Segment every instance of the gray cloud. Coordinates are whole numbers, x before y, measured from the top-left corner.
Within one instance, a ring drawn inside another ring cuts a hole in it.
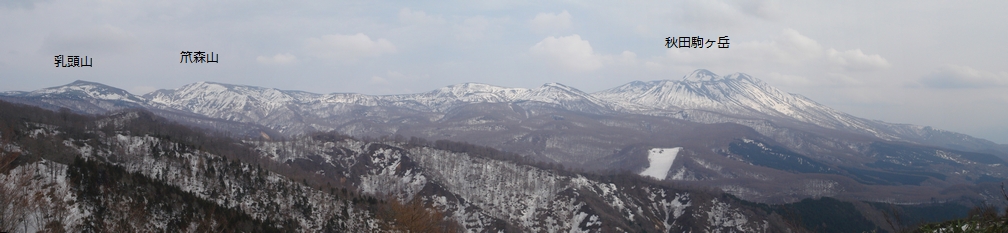
[[[137,49],[137,38],[131,33],[118,27],[108,25],[104,25],[75,30],[65,33],[54,33],[45,37],[41,47],[41,51],[47,54],[61,54],[76,53],[96,55],[115,54],[130,52]]]
[[[935,88],[987,88],[1008,87],[1008,72],[994,72],[979,70],[967,66],[953,65],[944,65],[933,72],[921,78],[918,82],[926,87]]]
[[[734,3],[738,5],[738,7],[741,11],[754,16],[767,19],[775,19],[781,14],[780,3],[776,0],[752,0],[748,1],[734,1]]]
[[[5,0],[0,2],[0,7],[14,9],[18,9],[33,10],[36,4],[43,2],[49,2],[46,0]]]
[[[875,70],[889,67],[890,65],[888,61],[877,54],[870,54],[872,55],[864,54],[860,49],[848,50],[841,52],[834,49],[830,49],[826,51],[830,62],[843,68],[848,70],[857,71]]]

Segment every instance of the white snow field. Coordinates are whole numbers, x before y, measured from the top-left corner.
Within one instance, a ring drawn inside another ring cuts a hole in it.
[[[654,148],[649,151],[648,156],[649,166],[639,174],[643,176],[650,176],[660,180],[664,180],[668,171],[669,171],[678,153],[683,147],[676,147],[674,148]]]

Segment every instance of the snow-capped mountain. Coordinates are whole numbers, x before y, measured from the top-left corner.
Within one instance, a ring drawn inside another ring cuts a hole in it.
[[[215,118],[268,126],[286,134],[297,134],[312,131],[323,131],[332,130],[354,118],[346,117],[356,112],[363,116],[386,120],[405,114],[432,113],[435,121],[440,115],[452,109],[469,104],[488,103],[511,103],[530,108],[538,106],[546,106],[588,113],[603,113],[609,111],[604,102],[588,94],[574,88],[555,83],[545,84],[541,87],[532,89],[520,88],[509,88],[477,83],[467,83],[445,87],[425,93],[377,96],[348,93],[318,94],[298,91],[289,91],[270,88],[203,82],[186,85],[176,90],[159,90],[143,96],[152,107],[168,110],[178,110]]]
[[[458,84],[423,93],[379,96],[348,93],[321,94],[257,87],[204,82],[190,84],[174,90],[160,90],[140,97],[129,95],[125,91],[113,92],[134,102],[145,102],[151,107],[168,110],[179,110],[213,118],[265,125],[287,134],[296,134],[314,130],[331,130],[348,121],[333,118],[355,111],[375,111],[374,107],[389,108],[381,111],[399,111],[433,113],[432,120],[437,120],[438,116],[455,108],[471,104],[508,103],[527,108],[548,107],[593,114],[629,113],[671,117],[702,123],[737,123],[760,129],[751,123],[752,119],[769,120],[776,124],[794,124],[838,130],[889,140],[922,141],[932,134],[948,134],[952,132],[931,131],[924,127],[887,123],[859,118],[822,105],[800,95],[783,92],[756,78],[741,73],[719,76],[709,71],[700,69],[679,80],[636,81],[610,89],[591,94],[557,83],[549,83],[537,88],[511,88],[475,83]],[[958,141],[959,149],[975,149],[993,144],[972,139]],[[34,96],[59,93],[58,90],[71,90],[65,86],[32,92]],[[390,113],[364,115],[394,118]],[[952,135],[945,137],[968,138],[964,135]],[[764,134],[772,133],[763,129]]]
[[[531,89],[521,88],[508,88],[476,83],[466,83],[446,87],[425,93],[406,95],[387,96],[387,98],[402,101],[415,101],[431,110],[443,112],[460,104],[473,103],[537,103],[557,106],[569,110],[600,113],[606,110],[604,102],[586,93],[571,87],[557,83],[547,83],[538,88]]]
[[[799,128],[803,131],[825,129],[886,140],[905,141],[964,150],[1008,154],[1007,147],[961,134],[920,126],[888,123],[860,118],[826,107],[800,95],[783,92],[754,77],[740,73],[720,76],[701,68],[679,80],[635,81],[610,89],[590,94],[558,83],[548,83],[536,88],[510,88],[477,83],[466,83],[444,87],[425,93],[390,95],[369,95],[349,93],[320,94],[259,87],[206,82],[190,84],[177,89],[156,91],[139,97],[120,89],[92,82],[78,81],[67,85],[28,92],[6,92],[0,98],[8,101],[40,105],[55,110],[63,106],[79,112],[98,113],[128,108],[144,108],[179,115],[188,114],[210,118],[265,126],[286,135],[293,135],[314,131],[340,130],[350,134],[353,130],[382,134],[394,133],[402,127],[386,125],[403,117],[430,123],[443,122],[446,113],[472,105],[507,104],[522,117],[554,114],[557,110],[607,117],[616,114],[638,114],[672,118],[701,123],[732,123],[744,125],[793,146],[801,143],[784,140],[785,128]],[[363,124],[360,120],[368,121],[367,126],[359,125],[348,128],[347,124]],[[381,129],[361,131],[361,127]],[[178,116],[169,119],[185,118]]]
[[[742,118],[775,119],[781,118],[833,129],[841,129],[870,134],[877,137],[888,139],[898,138],[898,135],[884,134],[873,128],[878,126],[871,121],[858,118],[822,105],[800,95],[782,92],[758,79],[742,73],[719,76],[709,71],[700,69],[679,80],[662,80],[647,82],[633,82],[614,88],[594,93],[593,96],[618,104],[630,111],[643,114],[668,115],[685,111],[707,111]]]
[[[161,90],[145,95],[152,102],[178,109],[183,109],[209,116],[223,116],[222,112],[232,112],[252,110],[261,113],[282,111],[283,106],[308,105],[347,104],[375,107],[373,106],[402,107],[418,111],[443,112],[463,104],[474,103],[510,103],[533,102],[554,105],[573,110],[598,111],[605,108],[602,101],[588,94],[574,88],[557,83],[549,83],[535,89],[502,87],[477,83],[465,83],[441,88],[429,92],[413,94],[376,96],[348,93],[319,94],[296,91],[286,91],[277,89],[204,82],[200,82],[172,90]]]
[[[649,115],[666,116],[702,123],[735,123],[750,126],[766,136],[775,134],[773,129],[766,127],[765,123],[754,119],[768,121],[778,126],[822,128],[878,138],[885,140],[906,141],[965,150],[975,150],[1008,155],[1008,147],[966,135],[925,126],[889,123],[861,118],[830,108],[798,94],[784,92],[754,77],[741,73],[719,76],[707,70],[699,69],[679,80],[662,80],[647,82],[636,81],[592,94],[624,112],[630,112]]]
[[[69,84],[61,86],[41,89],[35,91],[19,93],[13,96],[44,98],[59,98],[82,99],[92,99],[114,101],[121,101],[131,103],[143,103],[145,100],[141,97],[130,93],[124,90],[98,83],[78,80]]]

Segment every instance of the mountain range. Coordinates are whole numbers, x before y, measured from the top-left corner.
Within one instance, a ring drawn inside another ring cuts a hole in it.
[[[477,83],[462,83],[422,93],[394,95],[369,95],[349,93],[323,94],[209,82],[201,82],[139,95],[98,83],[82,81],[34,91],[1,93],[0,100],[89,114],[105,114],[131,109],[142,109],[183,124],[229,133],[241,138],[277,139],[317,132],[334,132],[359,137],[415,137],[424,139],[461,141],[519,154],[528,160],[563,164],[569,168],[600,172],[640,172],[649,166],[649,149],[682,147],[663,180],[716,188],[748,200],[771,202],[793,202],[802,198],[826,196],[884,201],[921,202],[935,198],[952,199],[963,196],[985,199],[982,183],[1008,179],[1004,159],[1008,157],[1008,146],[958,133],[923,126],[891,123],[861,118],[832,109],[800,95],[783,92],[754,77],[741,73],[719,76],[707,70],[697,70],[679,80],[637,81],[590,94],[560,83],[549,83],[536,88],[510,88]],[[965,193],[949,191],[964,184],[974,187]]]

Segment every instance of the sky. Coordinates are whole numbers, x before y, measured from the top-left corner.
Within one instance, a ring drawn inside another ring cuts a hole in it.
[[[1008,29],[1008,1],[731,1],[519,1],[232,1],[4,0],[0,6],[0,91],[33,90],[84,80],[107,84],[138,94],[207,81],[323,93],[346,92],[370,94],[398,94],[424,92],[448,85],[473,82],[510,87],[534,88],[554,81],[588,92],[595,92],[637,80],[677,80],[696,69],[707,69],[718,74],[746,73],[787,92],[803,95],[825,105],[860,117],[891,122],[933,126],[1008,144]],[[728,38],[729,48],[666,48],[665,37]],[[181,51],[215,52],[219,63],[179,63]],[[93,67],[54,67],[54,55],[89,56]]]

